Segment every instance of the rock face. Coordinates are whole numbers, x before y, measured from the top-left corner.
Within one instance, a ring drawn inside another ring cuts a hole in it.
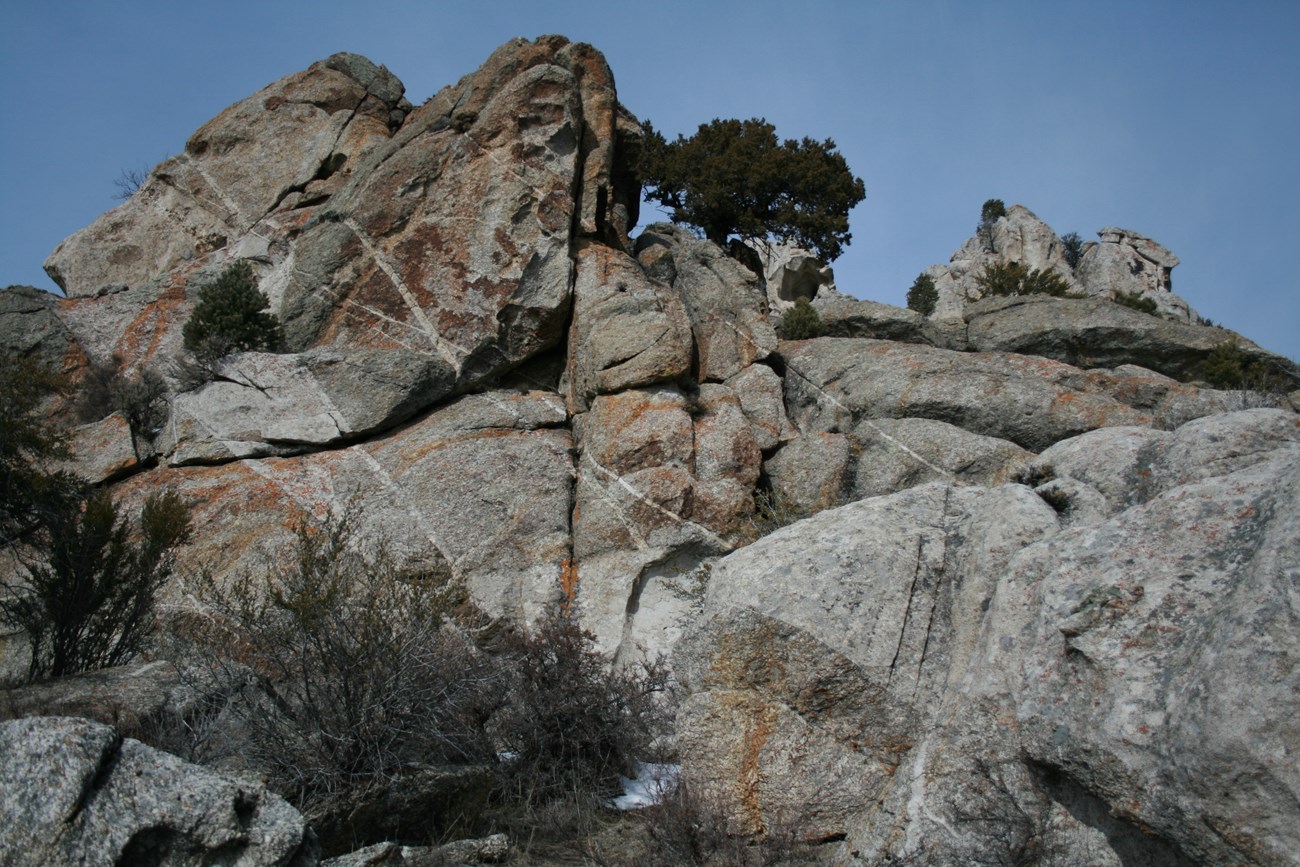
[[[120,413],[74,431],[75,468],[131,511],[163,487],[191,501],[199,533],[179,554],[178,572],[253,573],[282,555],[293,521],[355,509],[359,532],[416,566],[454,574],[487,614],[527,624],[566,604],[617,664],[668,652],[687,692],[676,730],[687,777],[720,797],[734,832],[777,835],[792,824],[837,863],[1279,863],[1297,849],[1295,647],[1286,593],[1296,579],[1297,416],[1287,408],[1230,413],[1262,397],[1190,384],[1215,348],[1236,339],[1243,359],[1276,368],[1283,386],[1300,384],[1284,359],[1197,320],[1168,290],[1174,256],[1136,233],[1108,229],[1072,272],[1056,234],[1021,205],[931,273],[941,294],[934,317],[838,294],[824,265],[786,248],[746,265],[681,227],[655,223],[636,238],[638,124],[618,102],[609,68],[592,47],[549,36],[506,43],[479,69],[415,109],[389,72],[355,55],[337,55],[272,85],[212,119],[128,201],[63,243],[47,263],[68,299],[11,287],[0,294],[0,348],[72,373],[119,355],[123,373],[152,369],[167,377],[168,422],[133,439]],[[173,369],[198,289],[238,259],[250,262],[287,334],[287,352],[230,354],[197,386]],[[988,263],[1013,261],[1058,272],[1082,297],[979,299],[973,276]],[[794,297],[811,297],[828,336],[782,342],[773,324]],[[1120,291],[1156,298],[1164,319],[1112,303]],[[162,846],[178,837],[125,834],[122,846]],[[711,573],[705,606],[682,586]],[[110,735],[81,729],[69,743],[99,743]]]
[[[4,821],[0,825],[0,849],[12,865],[161,863],[172,864],[237,863],[251,865],[311,865],[317,863],[316,839],[299,814],[284,801],[259,786],[236,782],[116,734],[110,726],[79,719],[34,717],[0,724],[0,778],[7,796],[3,799]]]
[[[1067,530],[1057,509],[1024,485],[964,489],[936,483],[822,513],[719,560],[712,572],[704,614],[678,649],[689,697],[679,715],[679,735],[690,780],[728,799],[738,822],[752,831],[776,833],[786,821],[820,839],[842,839],[834,863],[964,863],[974,859],[1070,864],[1087,851],[1089,863],[1285,863],[1297,851],[1296,658],[1299,649],[1284,598],[1299,573],[1300,422],[1289,412],[1258,410],[1203,419],[1143,443],[1132,429],[1109,429],[1064,442],[1052,449],[1057,474],[1075,470],[1108,494],[1109,510]],[[1068,455],[1097,454],[1098,438],[1130,446],[1131,460],[1086,465]]]

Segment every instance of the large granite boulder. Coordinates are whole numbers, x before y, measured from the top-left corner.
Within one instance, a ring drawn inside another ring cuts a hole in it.
[[[1300,842],[1296,658],[1300,653],[1285,597],[1300,575],[1300,425],[1288,411],[1258,410],[1199,419],[1171,433],[1114,427],[1057,445],[1053,466],[1083,476],[1111,497],[1112,510],[1073,528],[1052,502],[1021,485],[984,488],[931,484],[825,511],[715,562],[702,615],[678,649],[677,667],[687,691],[678,731],[686,778],[727,802],[738,830],[779,834],[788,825],[837,844],[833,863],[950,864],[975,860],[1061,864],[1288,863]],[[1088,465],[1085,458],[1126,436],[1145,473],[1124,459]]]
[[[651,387],[596,397],[589,412],[574,418],[579,453],[573,525],[574,573],[571,580],[585,625],[592,630],[603,650],[631,658],[640,652],[666,650],[677,639],[688,605],[674,593],[674,583],[708,556],[730,550],[747,540],[761,456],[749,419],[735,393],[725,385],[707,383],[689,392],[678,386]]]
[[[281,455],[353,441],[392,428],[451,393],[454,383],[453,370],[438,357],[410,350],[338,349],[323,347],[297,354],[241,353],[224,358],[217,367],[215,381],[175,397],[161,444],[170,464],[217,463],[236,458]]]
[[[849,432],[863,419],[892,418],[924,418],[947,423],[973,433],[1006,440],[1035,451],[1083,431],[1114,425],[1153,425],[1172,393],[1193,393],[1197,390],[1168,381],[1152,384],[1153,392],[1144,391],[1145,377],[1083,370],[1046,359],[1002,353],[964,353],[932,347],[864,339],[822,338],[781,345],[787,366],[786,383],[787,409],[795,425],[802,431]]]
[[[465,581],[474,600],[489,613],[529,622],[559,598],[561,580],[571,558],[569,529],[574,468],[563,400],[549,393],[497,391],[463,397],[399,429],[347,447],[282,458],[247,459],[214,466],[161,467],[126,479],[117,489],[130,508],[136,508],[149,492],[169,487],[193,504],[195,525],[204,529],[179,554],[179,574],[210,567],[219,576],[266,568],[290,540],[289,527],[295,515],[313,517],[359,505],[361,537],[387,541],[396,559],[437,564]]]
[[[315,836],[297,811],[259,785],[227,778],[119,735],[108,725],[75,718],[35,717],[0,724],[0,785],[7,794],[0,801],[0,849],[9,865],[81,864],[94,865],[145,864],[196,865],[223,863],[277,867],[308,867],[319,862]]]
[[[577,251],[574,286],[574,311],[568,339],[567,379],[570,410],[583,413],[594,396],[679,379],[691,373],[693,340],[690,321],[680,295],[669,286],[649,278],[637,261],[621,250],[592,243],[582,243]]]

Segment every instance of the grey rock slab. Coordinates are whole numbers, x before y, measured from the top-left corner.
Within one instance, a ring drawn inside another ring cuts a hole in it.
[[[1220,345],[1234,339],[1248,360],[1262,362],[1280,370],[1290,368],[1286,361],[1235,335],[1216,329],[1174,321],[1125,307],[1102,298],[1069,299],[1044,296],[987,299],[968,306],[964,312],[970,349],[977,351],[1002,351],[1046,357],[1083,367],[1114,367],[1130,363],[1184,380],[1196,377],[1208,356]]]
[[[1047,359],[999,353],[961,353],[933,347],[862,339],[824,338],[781,344],[787,367],[786,380],[787,411],[800,431],[848,432],[863,419],[915,417],[945,422],[971,432],[1010,441],[1028,450],[1038,450],[1086,430],[1115,425],[1155,425],[1156,416],[1121,402],[1126,378],[1090,373]]]
[[[174,400],[163,447],[173,465],[288,453],[295,446],[325,446],[350,441],[393,427],[449,394],[454,384],[452,371],[438,356],[407,350],[341,349],[321,348],[298,354],[240,353],[222,361],[217,371],[218,379],[195,391],[178,395]]]
[[[1106,802],[1115,815],[1154,830],[1196,863],[1286,863],[1298,849],[1300,773],[1295,761],[1300,689],[1296,674],[1296,634],[1289,600],[1300,577],[1300,452],[1292,448],[1233,472],[1173,487],[1098,526],[1068,533],[1017,558],[1002,586],[991,613],[1004,637],[986,661],[990,671],[1008,671],[1023,748],[1038,762],[1059,769]]]
[[[861,300],[839,293],[825,293],[818,296],[812,304],[822,320],[826,336],[839,337],[863,337],[942,346],[935,324],[915,311],[868,300]]]
[[[247,865],[310,865],[318,862],[315,837],[301,815],[280,798],[258,785],[234,781],[130,739],[121,739],[110,726],[76,718],[38,717],[0,723],[0,781],[7,796],[2,801],[5,822],[0,823],[0,848],[13,865],[162,863],[182,865],[225,862]]]
[[[784,441],[793,437],[795,433],[788,420],[785,411],[782,379],[773,369],[765,364],[755,364],[747,367],[726,380],[725,384],[735,393],[748,420],[757,446],[762,452],[768,452]]]
[[[1034,457],[1032,453],[1006,440],[973,433],[944,422],[921,418],[862,419],[852,430],[855,457],[852,478],[852,497],[858,499],[891,493],[929,481],[942,481],[962,484],[994,486],[1016,480]]]
[[[66,356],[75,348],[75,342],[57,313],[58,297],[30,286],[12,285],[0,289],[0,354],[32,358],[49,370],[61,371],[66,363]]]
[[[211,566],[216,578],[267,567],[290,540],[287,528],[295,515],[313,517],[339,513],[355,502],[365,503],[358,531],[363,539],[386,541],[398,561],[446,561],[485,611],[530,622],[560,596],[561,577],[571,557],[570,524],[574,467],[563,399],[553,393],[500,391],[464,396],[388,433],[345,447],[289,457],[238,460],[215,466],[160,467],[122,482],[117,491],[129,506],[136,509],[149,492],[168,486],[194,504],[194,522],[206,530],[179,553],[178,574]]]

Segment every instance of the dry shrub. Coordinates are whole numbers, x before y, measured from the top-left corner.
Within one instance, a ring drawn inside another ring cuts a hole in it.
[[[509,651],[514,676],[509,703],[493,723],[508,761],[501,763],[503,796],[526,811],[563,801],[594,802],[618,791],[620,775],[631,774],[637,760],[649,757],[650,744],[666,725],[668,670],[662,660],[615,667],[596,647],[594,634],[581,628],[571,610],[561,607],[542,619],[533,630],[519,633]]]
[[[464,589],[446,573],[403,570],[382,546],[367,552],[354,537],[354,514],[315,525],[302,521],[296,526],[293,550],[262,574],[241,576],[223,587],[207,575],[198,582],[203,616],[188,619],[188,636],[199,648],[199,709],[210,717],[233,713],[239,721],[252,764],[269,771],[271,785],[309,814],[323,814],[334,803],[363,788],[390,783],[413,769],[433,763],[489,763],[494,755],[483,724],[503,699],[505,682],[500,667],[478,649],[458,621],[467,611]]]

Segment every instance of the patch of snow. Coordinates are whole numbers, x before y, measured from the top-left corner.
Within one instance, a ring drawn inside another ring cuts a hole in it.
[[[666,794],[670,793],[676,788],[680,774],[681,764],[653,763],[639,763],[637,777],[633,779],[620,777],[624,794],[606,801],[607,806],[619,810],[632,810],[660,804]]]

